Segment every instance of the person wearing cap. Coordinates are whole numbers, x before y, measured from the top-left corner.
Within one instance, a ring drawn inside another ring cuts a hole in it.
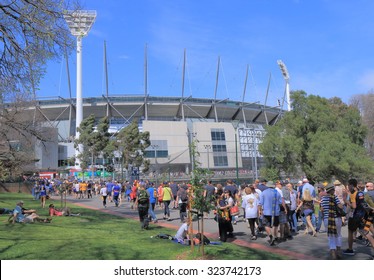
[[[43,222],[49,222],[52,220],[50,219],[43,219],[39,217],[40,216],[36,214],[35,210],[28,210],[31,211],[30,214],[26,214],[24,210],[23,209],[24,202],[23,201],[19,201],[13,211],[12,221],[13,225],[15,222],[22,223],[32,223],[36,220]]]
[[[331,259],[336,259],[341,258],[341,252],[342,238],[341,233],[342,221],[341,217],[338,216],[337,211],[337,207],[343,209],[343,205],[341,203],[339,199],[335,194],[335,185],[330,185],[325,188],[327,195],[323,196],[320,203],[323,216],[324,224],[327,229],[328,242],[329,246]]]
[[[274,246],[278,239],[278,228],[279,224],[280,204],[286,209],[285,204],[279,192],[273,188],[276,186],[271,186],[263,191],[260,196],[260,199],[258,208],[260,217],[263,214],[263,221],[265,228],[267,234],[269,238],[268,242],[270,243],[270,246]]]

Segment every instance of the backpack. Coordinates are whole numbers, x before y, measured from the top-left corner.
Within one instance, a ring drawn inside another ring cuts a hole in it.
[[[139,193],[138,198],[138,203],[141,204],[148,204],[149,202],[149,195],[147,191],[143,190],[142,189]]]
[[[186,191],[184,190],[182,191],[180,191],[180,198],[183,203],[187,202],[188,200],[188,196]]]
[[[203,243],[204,245],[208,245],[210,244],[210,240],[204,235],[203,236]],[[200,241],[201,241],[201,233],[197,233],[195,237],[196,238]]]

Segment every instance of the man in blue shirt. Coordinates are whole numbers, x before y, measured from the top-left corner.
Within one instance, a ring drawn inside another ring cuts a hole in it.
[[[157,197],[156,198],[155,194],[157,195],[157,191],[154,186],[154,183],[149,182],[151,183],[148,184],[147,191],[149,195],[150,202],[150,206],[148,212],[149,215],[154,223],[158,223],[157,218],[154,211],[156,203],[156,201]]]
[[[112,186],[113,199],[115,203],[115,206],[118,207],[120,200],[119,202],[121,192],[121,188],[119,184],[116,181],[113,185],[112,183],[113,188]]]
[[[268,182],[266,179],[262,179],[260,182],[260,184],[258,184],[257,188],[262,192],[268,188],[268,186],[266,186],[267,181]]]
[[[316,197],[316,194],[314,186],[310,184],[308,179],[304,178],[302,182],[303,184],[301,188],[300,189],[300,200],[302,197],[303,191],[306,191],[304,190],[309,189],[310,193],[313,199],[314,198]]]
[[[286,209],[286,207],[283,199],[279,192],[274,188],[276,186],[270,186],[262,192],[260,196],[260,200],[258,208],[259,212],[259,216],[263,215],[263,223],[265,227],[266,232],[269,237],[268,243],[273,247],[278,239],[278,229],[279,223],[280,205],[283,205],[284,209]],[[285,210],[285,214],[287,214],[287,210]],[[271,232],[273,228],[273,233]]]
[[[112,197],[112,192],[114,184],[110,181],[106,184],[107,190],[107,200],[108,198],[110,202],[113,202]]]
[[[13,211],[13,218],[12,223],[14,224],[15,222],[22,223],[33,223],[35,219],[36,220],[42,222],[49,223],[53,219],[49,218],[43,219],[38,216],[35,212],[35,210],[24,210],[23,205],[24,205],[23,201],[19,201]]]

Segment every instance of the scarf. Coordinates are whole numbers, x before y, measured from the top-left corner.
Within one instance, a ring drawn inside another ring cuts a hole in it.
[[[337,235],[337,230],[335,220],[335,215],[336,209],[335,211],[336,206],[335,199],[335,195],[330,195],[329,198],[329,203],[328,222],[328,228],[327,235],[330,236],[336,237]]]

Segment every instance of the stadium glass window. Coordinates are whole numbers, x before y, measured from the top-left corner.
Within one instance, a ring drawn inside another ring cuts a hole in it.
[[[223,129],[212,129],[211,132],[211,137],[212,141],[225,141],[225,134]]]
[[[223,167],[228,166],[228,161],[227,156],[214,156],[214,166],[219,167]]]
[[[213,152],[224,152],[228,151],[226,149],[226,145],[213,145]]]
[[[217,167],[223,167],[228,166],[227,149],[225,135],[224,129],[211,129],[212,150],[213,152],[214,166]]]
[[[167,158],[169,154],[168,151],[168,149],[167,140],[151,140],[151,144],[145,151],[145,157],[148,158]]]

